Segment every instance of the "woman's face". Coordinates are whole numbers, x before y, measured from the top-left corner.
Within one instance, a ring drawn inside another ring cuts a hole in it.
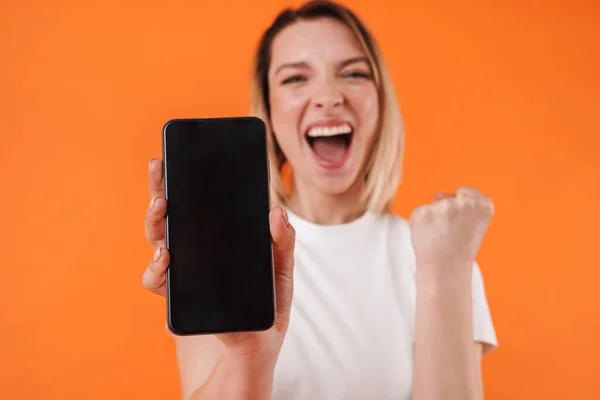
[[[356,183],[367,161],[375,136],[379,112],[378,96],[367,57],[351,30],[340,22],[326,18],[297,22],[281,31],[272,44],[269,76],[271,119],[273,130],[281,149],[292,166],[297,183],[316,188],[319,192],[335,195],[344,194]]]

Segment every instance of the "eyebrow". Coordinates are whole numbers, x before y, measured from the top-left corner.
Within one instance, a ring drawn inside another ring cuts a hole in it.
[[[274,74],[276,75],[282,70],[286,68],[291,68],[308,69],[309,67],[306,62],[294,62],[290,63],[286,63],[279,66],[276,70]],[[350,58],[341,62],[340,65],[343,68],[349,65],[356,63],[363,62],[368,64],[370,60],[366,57],[362,56]]]

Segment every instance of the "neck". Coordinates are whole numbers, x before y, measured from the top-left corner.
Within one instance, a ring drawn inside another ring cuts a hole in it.
[[[288,201],[288,206],[293,213],[306,220],[319,225],[329,225],[347,223],[353,221],[361,216],[366,212],[366,208],[360,200],[363,188],[360,184],[354,185],[347,191],[342,194],[333,194],[323,193],[313,186],[303,184],[295,179],[293,181],[291,194]]]

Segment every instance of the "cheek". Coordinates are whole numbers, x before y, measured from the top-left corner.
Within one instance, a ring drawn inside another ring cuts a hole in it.
[[[294,153],[298,142],[297,127],[301,118],[304,103],[301,97],[295,94],[281,90],[273,90],[270,96],[271,120],[272,127],[276,138],[280,146],[286,155],[289,156]]]
[[[352,100],[354,109],[360,121],[360,123],[365,130],[365,134],[371,136],[374,132],[379,115],[379,102],[377,92],[374,86],[366,86],[353,92]]]
[[[375,92],[370,96],[366,96],[366,97],[363,103],[363,111],[362,109],[363,114],[366,118],[367,121],[376,121],[378,114],[378,100]]]
[[[272,119],[286,123],[296,122],[292,118],[297,118],[300,111],[301,111],[302,99],[297,95],[281,90],[274,90],[270,97],[270,102]]]

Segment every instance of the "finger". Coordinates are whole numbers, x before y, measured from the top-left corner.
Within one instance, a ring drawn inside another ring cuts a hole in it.
[[[440,191],[436,191],[434,195],[434,200],[437,201],[441,200],[445,198],[450,198],[456,196],[453,194]]]
[[[149,184],[150,194],[152,198],[159,196],[164,197],[162,169],[162,161],[154,157],[149,164]]]
[[[462,186],[457,189],[457,195],[459,195],[467,197],[483,197],[483,193],[480,191],[474,188],[466,186]]]
[[[469,204],[479,209],[483,210],[486,214],[493,215],[494,211],[494,205],[491,199],[483,194],[482,192],[477,189],[470,187],[464,186],[457,189],[457,195],[463,199],[472,201]]]
[[[158,248],[155,253],[151,262],[143,274],[142,279],[142,283],[145,288],[161,296],[166,296],[166,291],[165,285],[166,277],[166,271],[168,267],[170,258],[169,252],[163,248]]]
[[[273,243],[273,251],[275,274],[276,298],[276,309],[277,311],[276,324],[279,328],[286,328],[289,321],[293,294],[293,275],[294,261],[295,231],[289,222],[287,212],[280,205],[271,211],[270,216],[270,226]]]
[[[160,197],[154,197],[150,202],[149,208],[146,213],[145,224],[145,232],[147,240],[153,247],[155,249],[160,247],[164,247],[164,220],[167,208],[167,201]]]

